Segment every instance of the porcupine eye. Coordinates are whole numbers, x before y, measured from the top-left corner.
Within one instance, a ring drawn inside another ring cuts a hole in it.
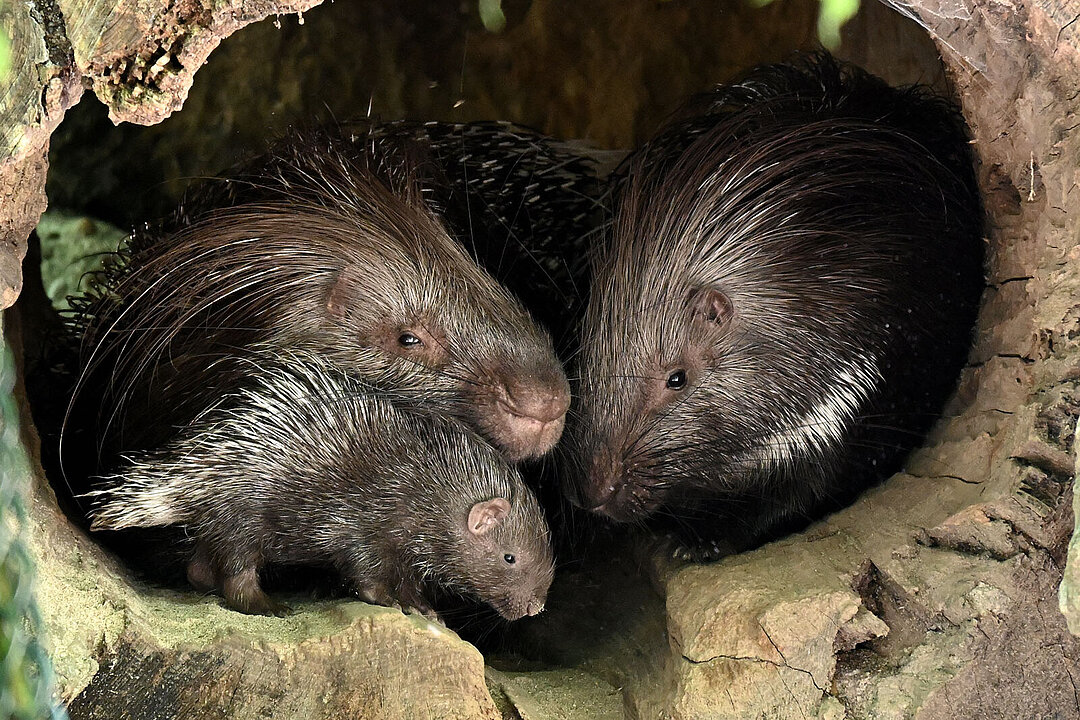
[[[685,370],[680,369],[675,371],[669,375],[666,382],[666,386],[668,389],[677,391],[682,389],[686,386],[687,379]]]
[[[514,555],[508,553],[504,555],[504,561],[508,564],[513,564],[517,561]]]
[[[420,324],[399,326],[395,328],[388,328],[389,331],[378,344],[386,351],[406,359],[411,362],[416,362],[431,368],[443,367],[450,359],[446,350],[446,339]]]

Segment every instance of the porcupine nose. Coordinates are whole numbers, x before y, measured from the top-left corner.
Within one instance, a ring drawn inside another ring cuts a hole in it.
[[[546,423],[563,419],[568,409],[570,402],[568,383],[564,381],[558,383],[507,383],[505,387],[506,394],[502,402],[510,413],[542,423]]]
[[[526,608],[526,614],[529,616],[535,616],[543,612],[545,605],[543,601],[536,599],[532,599],[528,604]]]
[[[583,504],[586,509],[618,521],[625,519],[623,510],[627,502],[629,492],[624,474],[624,466],[621,458],[607,447],[601,447],[594,453],[592,462],[582,495]]]
[[[502,416],[501,420],[510,435],[517,439],[519,459],[533,458],[543,455],[557,443],[561,435],[570,401],[569,385],[564,378],[557,382],[505,382],[496,406]]]

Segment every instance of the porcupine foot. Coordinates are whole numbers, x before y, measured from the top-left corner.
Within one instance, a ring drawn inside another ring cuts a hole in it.
[[[376,581],[371,581],[358,584],[355,591],[358,597],[363,601],[370,604],[382,606],[400,608],[396,600],[390,593],[386,584]]]
[[[404,613],[409,614],[418,614],[432,622],[443,623],[441,618],[423,595],[421,588],[418,584],[405,581],[399,587],[399,597]]]
[[[694,563],[702,563],[713,562],[736,552],[735,548],[726,540],[695,537],[692,540],[669,534],[659,540],[659,552],[664,556],[677,560]]]
[[[371,604],[379,605],[397,609],[406,614],[419,614],[434,622],[442,622],[440,618],[423,596],[418,586],[403,582],[399,584],[399,592],[397,597],[391,592],[387,583],[382,581],[365,581],[357,584],[356,593],[360,599]]]
[[[219,585],[215,568],[211,559],[204,546],[199,544],[196,548],[193,556],[188,563],[186,571],[188,581],[197,591],[206,592],[216,589]]]
[[[243,613],[252,614],[270,615],[283,617],[291,613],[291,609],[286,605],[273,600],[262,590],[259,584],[257,569],[252,566],[225,578],[223,585],[223,593],[229,606]]]

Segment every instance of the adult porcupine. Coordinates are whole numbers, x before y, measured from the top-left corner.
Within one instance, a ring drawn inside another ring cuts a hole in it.
[[[303,158],[313,153],[354,154],[380,154],[385,147],[407,148],[414,165],[415,177],[428,203],[478,263],[525,304],[531,314],[545,326],[566,355],[575,338],[569,332],[582,311],[582,300],[587,283],[587,257],[589,242],[601,216],[600,196],[604,189],[596,156],[606,154],[560,142],[529,128],[503,121],[478,121],[466,123],[361,120],[293,132],[273,145],[270,151],[249,161],[229,182],[205,184],[194,197],[187,215],[198,214],[202,206],[218,207],[257,200],[264,196],[266,176],[303,187]]]
[[[719,537],[743,548],[850,499],[857,491],[895,471],[938,414],[966,358],[981,288],[983,216],[966,129],[956,108],[924,87],[894,89],[860,69],[821,54],[751,71],[743,80],[696,99],[651,141],[629,158],[615,188],[615,218],[596,263],[582,339],[579,421],[571,431],[580,465],[577,482],[566,490],[582,504],[617,521],[645,519],[677,528],[686,544],[700,548]]]
[[[476,122],[460,124],[395,122],[379,125],[373,131],[383,136],[413,137],[429,147],[437,171],[430,184],[431,196],[448,222],[483,267],[512,292],[551,333],[562,356],[572,355],[576,335],[572,332],[580,316],[587,284],[587,257],[591,238],[601,218],[600,197],[603,188],[595,162],[582,147],[572,147],[529,129],[506,122]]]
[[[177,221],[162,231],[137,234],[127,257],[108,271],[98,289],[80,308],[86,367],[79,390],[101,386],[105,397],[82,407],[92,418],[100,412],[107,452],[153,447],[163,441],[236,382],[251,367],[237,364],[249,346],[269,344],[279,348],[317,352],[362,377],[381,377],[403,400],[411,391],[468,422],[514,460],[542,455],[560,436],[569,399],[567,382],[547,337],[514,299],[471,259],[424,200],[420,176],[425,148],[406,139],[372,137],[360,153],[317,132],[299,141],[287,140],[235,173],[236,182],[211,183],[182,208]]]
[[[471,594],[490,604],[509,621],[541,612],[553,572],[549,532],[537,501],[509,462],[459,421],[430,413],[404,411],[317,356],[272,352],[251,361],[259,365],[241,387],[223,397],[162,448],[137,456],[95,492],[94,530],[174,526],[194,540],[187,575],[196,587],[221,589],[229,605],[244,612],[271,613],[285,610],[261,590],[258,570],[270,563],[331,566],[368,602],[409,606],[430,614],[427,590],[438,587]]]

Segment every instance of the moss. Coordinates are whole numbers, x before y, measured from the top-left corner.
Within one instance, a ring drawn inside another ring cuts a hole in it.
[[[84,216],[58,211],[49,211],[42,216],[37,227],[37,231],[41,244],[42,266],[42,278],[48,297],[57,310],[68,309],[67,297],[85,291],[89,273],[100,269],[108,254],[116,251],[127,236],[123,231],[111,225]]]
[[[594,675],[578,669],[532,670],[525,672],[502,672],[488,667],[485,676],[494,696],[502,699],[501,711],[505,717],[533,720],[571,720],[575,718],[590,718],[594,720],[620,720],[625,717],[621,693],[618,689]]]

